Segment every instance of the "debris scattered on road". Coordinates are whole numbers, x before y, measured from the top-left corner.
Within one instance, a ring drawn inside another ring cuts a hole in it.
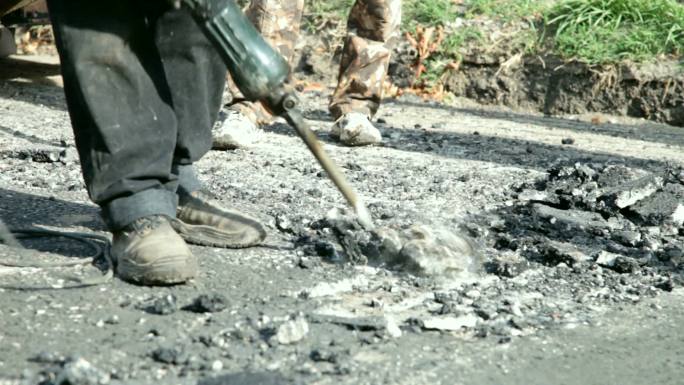
[[[309,325],[305,318],[301,316],[298,316],[292,320],[289,320],[278,326],[276,333],[273,338],[280,344],[284,345],[288,345],[296,343],[304,339],[309,332]]]
[[[451,229],[444,226],[413,225],[398,229],[386,227],[379,228],[370,233],[364,230],[347,210],[334,209],[329,212],[325,219],[314,222],[311,227],[314,233],[301,236],[297,244],[304,248],[305,252],[313,247],[315,254],[329,260],[338,258],[338,253],[344,253],[346,260],[357,263],[378,265],[419,275],[436,277],[440,276],[451,277],[475,273],[481,270],[481,258],[473,241],[469,239],[457,228]]]
[[[220,294],[204,294],[197,297],[193,302],[193,303],[183,308],[185,310],[198,313],[213,313],[220,312],[226,309],[229,303],[226,297]]]
[[[142,307],[147,312],[151,314],[162,315],[169,315],[175,313],[178,309],[177,301],[176,297],[172,294],[168,294],[162,296],[155,299],[149,304]]]
[[[436,317],[420,320],[420,324],[424,329],[428,330],[451,331],[458,331],[464,328],[473,328],[476,326],[479,319],[476,315],[471,314],[458,317]]]
[[[152,359],[157,362],[167,364],[180,365],[186,363],[188,359],[188,355],[182,347],[160,347],[152,352],[151,355]]]
[[[111,379],[110,375],[98,369],[89,362],[82,358],[75,358],[65,363],[63,369],[57,375],[53,384],[60,385],[104,385],[109,383]]]

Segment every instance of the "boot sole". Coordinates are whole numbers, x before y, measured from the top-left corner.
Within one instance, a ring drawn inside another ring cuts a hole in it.
[[[168,257],[161,261],[156,261],[152,264],[146,265],[140,265],[131,263],[125,260],[119,262],[117,268],[117,275],[122,279],[129,282],[145,285],[171,285],[184,283],[196,277],[198,272],[197,262],[184,255],[173,257]]]
[[[266,234],[256,229],[254,233],[259,233],[259,236],[252,240],[246,241],[238,239],[230,234],[221,231],[212,226],[200,225],[191,225],[177,219],[170,222],[173,228],[187,243],[203,246],[223,248],[242,249],[260,245],[266,237]]]

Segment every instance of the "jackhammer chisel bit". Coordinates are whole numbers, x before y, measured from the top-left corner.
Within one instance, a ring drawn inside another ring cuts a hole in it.
[[[355,210],[361,224],[370,231],[373,227],[371,216],[365,205],[353,189],[342,172],[324,150],[299,111],[299,101],[292,89],[288,84],[290,69],[284,58],[267,43],[233,0],[173,0],[172,3],[178,7],[182,6],[188,9],[205,34],[214,45],[225,62],[234,82],[247,100],[260,102],[274,114],[282,117],[293,127],[350,205]]]

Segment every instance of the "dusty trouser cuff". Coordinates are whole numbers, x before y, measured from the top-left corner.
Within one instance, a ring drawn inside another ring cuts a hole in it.
[[[202,185],[195,172],[194,168],[192,164],[188,165],[173,165],[172,172],[178,176],[179,184],[178,188],[178,192],[185,193],[190,193],[201,189]]]
[[[162,189],[149,189],[129,196],[116,199],[102,206],[102,215],[105,222],[111,231],[116,231],[120,230],[138,219],[154,215],[164,215],[170,218],[174,218],[176,214],[176,198],[174,193],[170,191]]]

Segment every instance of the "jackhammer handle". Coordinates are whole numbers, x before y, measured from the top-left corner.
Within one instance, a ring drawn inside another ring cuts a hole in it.
[[[333,182],[349,204],[355,211],[362,226],[368,230],[372,230],[374,227],[370,214],[366,206],[353,189],[343,173],[340,169],[323,148],[317,138],[314,132],[309,128],[300,111],[294,108],[290,109],[286,108],[282,115],[295,130]]]

